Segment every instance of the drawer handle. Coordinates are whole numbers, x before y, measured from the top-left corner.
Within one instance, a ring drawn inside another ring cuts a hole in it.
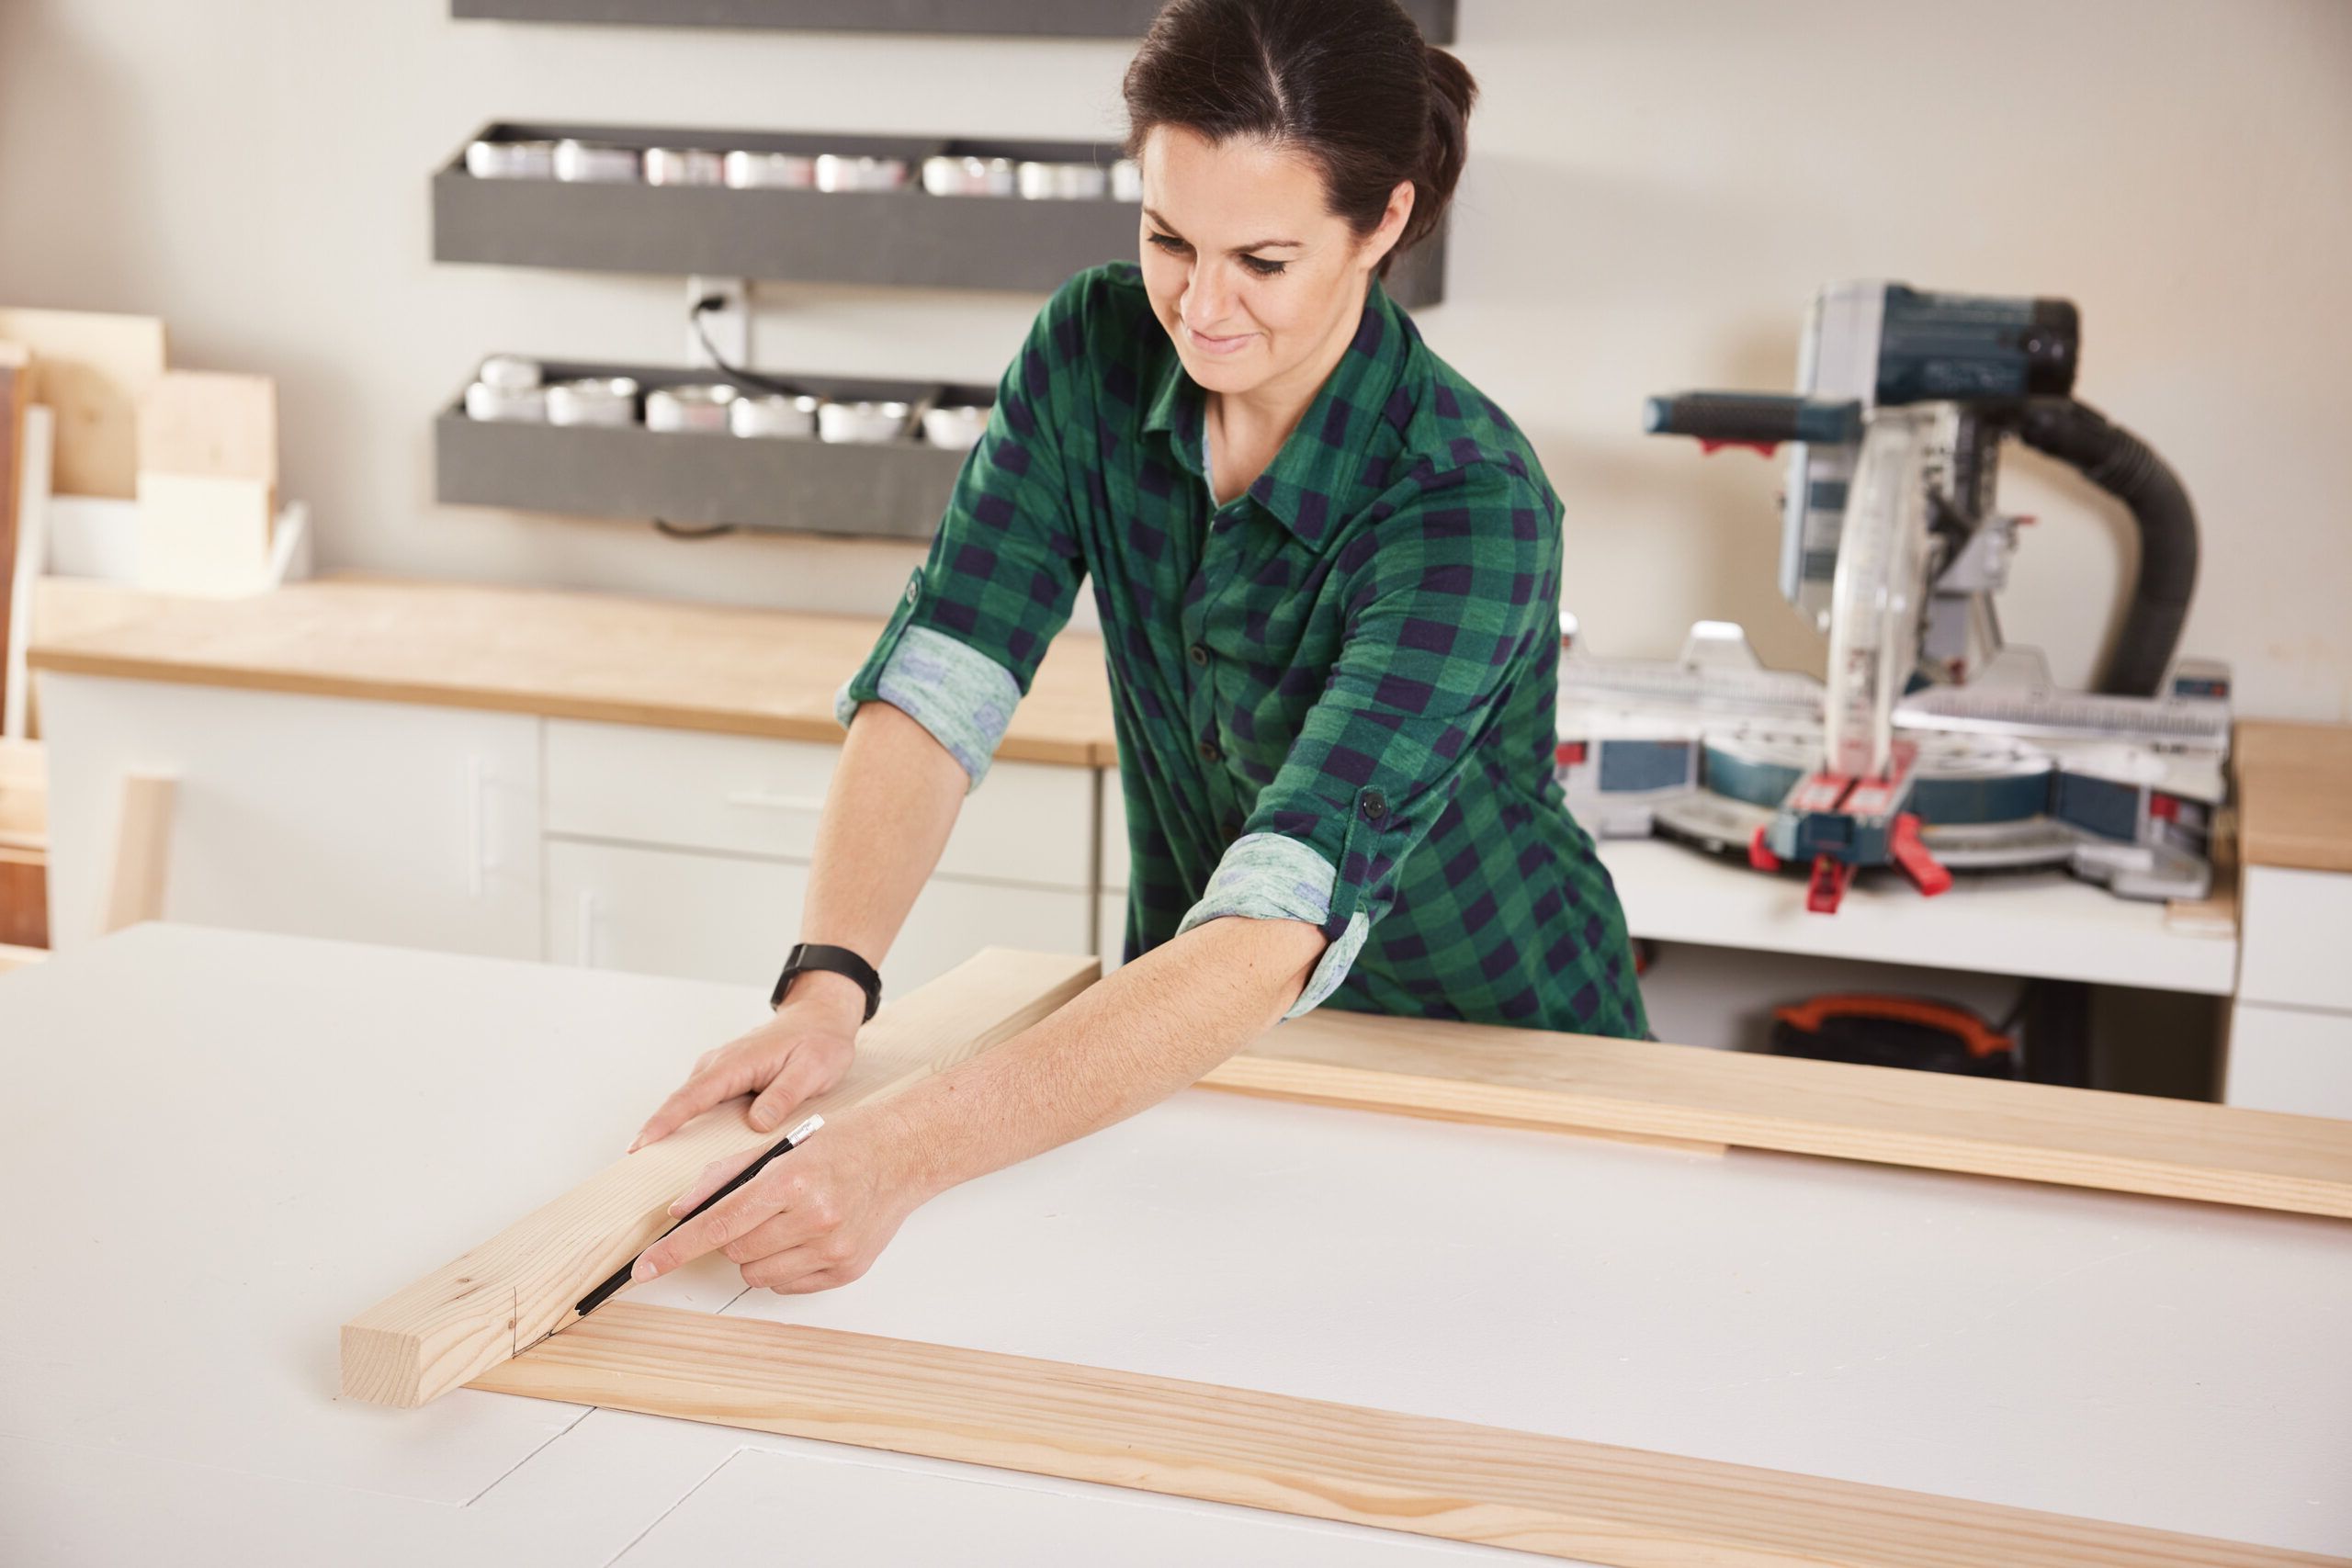
[[[741,790],[728,793],[724,798],[728,805],[752,808],[815,814],[821,813],[824,803],[823,798],[785,795],[761,790]]]

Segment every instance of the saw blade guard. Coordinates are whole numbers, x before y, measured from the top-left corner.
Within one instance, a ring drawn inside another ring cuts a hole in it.
[[[1933,413],[1890,408],[1872,414],[1861,445],[1854,482],[1855,500],[1840,533],[1833,586],[1824,716],[1826,771],[1857,778],[1884,778],[1892,761],[1894,705],[1902,698],[1916,662],[1929,531],[1928,504]]]

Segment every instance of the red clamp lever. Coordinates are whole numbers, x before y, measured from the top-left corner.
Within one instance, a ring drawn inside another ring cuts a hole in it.
[[[1890,832],[1890,852],[1896,864],[1910,877],[1923,896],[1933,897],[1951,889],[1953,880],[1951,873],[1936,860],[1919,837],[1919,820],[1915,814],[1905,813],[1896,816]]]
[[[1748,860],[1752,868],[1765,873],[1778,873],[1782,867],[1781,859],[1769,848],[1766,840],[1767,828],[1759,825],[1755,830],[1748,846]]]
[[[1815,857],[1809,877],[1806,903],[1807,911],[1824,914],[1837,913],[1852,873],[1850,865],[1826,853]]]

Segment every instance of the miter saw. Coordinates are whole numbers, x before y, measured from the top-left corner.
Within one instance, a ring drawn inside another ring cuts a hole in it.
[[[1595,658],[1563,615],[1557,773],[1577,818],[1600,835],[1664,834],[1719,852],[1744,852],[1758,870],[1808,870],[1808,908],[1834,912],[1857,869],[1894,865],[1929,895],[1949,887],[1951,871],[2063,866],[2128,898],[2201,897],[2209,887],[2211,817],[2222,799],[2230,715],[2227,670],[2173,658],[2197,571],[2197,524],[2180,483],[2149,447],[2071,397],[2079,349],[2079,317],[2067,300],[1973,298],[1871,281],[1826,288],[1811,304],[1795,396],[1700,391],[1649,400],[1647,431],[1695,437],[1703,448],[1791,446],[1783,502],[1781,591],[1828,635],[1827,679],[1763,669],[1737,625],[1701,622],[1673,661]],[[2128,507],[2140,530],[2139,581],[2099,694],[2056,689],[2039,652],[2003,645],[1992,595],[2004,585],[2022,519],[1994,510],[1998,449],[2009,435],[2066,462]]]

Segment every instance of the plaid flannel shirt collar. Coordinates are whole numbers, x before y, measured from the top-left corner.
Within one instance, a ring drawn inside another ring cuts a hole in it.
[[[1411,344],[1419,333],[1375,277],[1371,280],[1356,333],[1280,452],[1250,488],[1247,495],[1301,541],[1318,544],[1341,509],[1344,490],[1361,483],[1378,489],[1385,477],[1363,470],[1350,457],[1367,451],[1375,425],[1384,418],[1400,425],[1409,412],[1402,385]],[[1165,350],[1146,409],[1142,429],[1167,436],[1180,467],[1205,482],[1201,437],[1205,393],[1186,373],[1171,344]]]

